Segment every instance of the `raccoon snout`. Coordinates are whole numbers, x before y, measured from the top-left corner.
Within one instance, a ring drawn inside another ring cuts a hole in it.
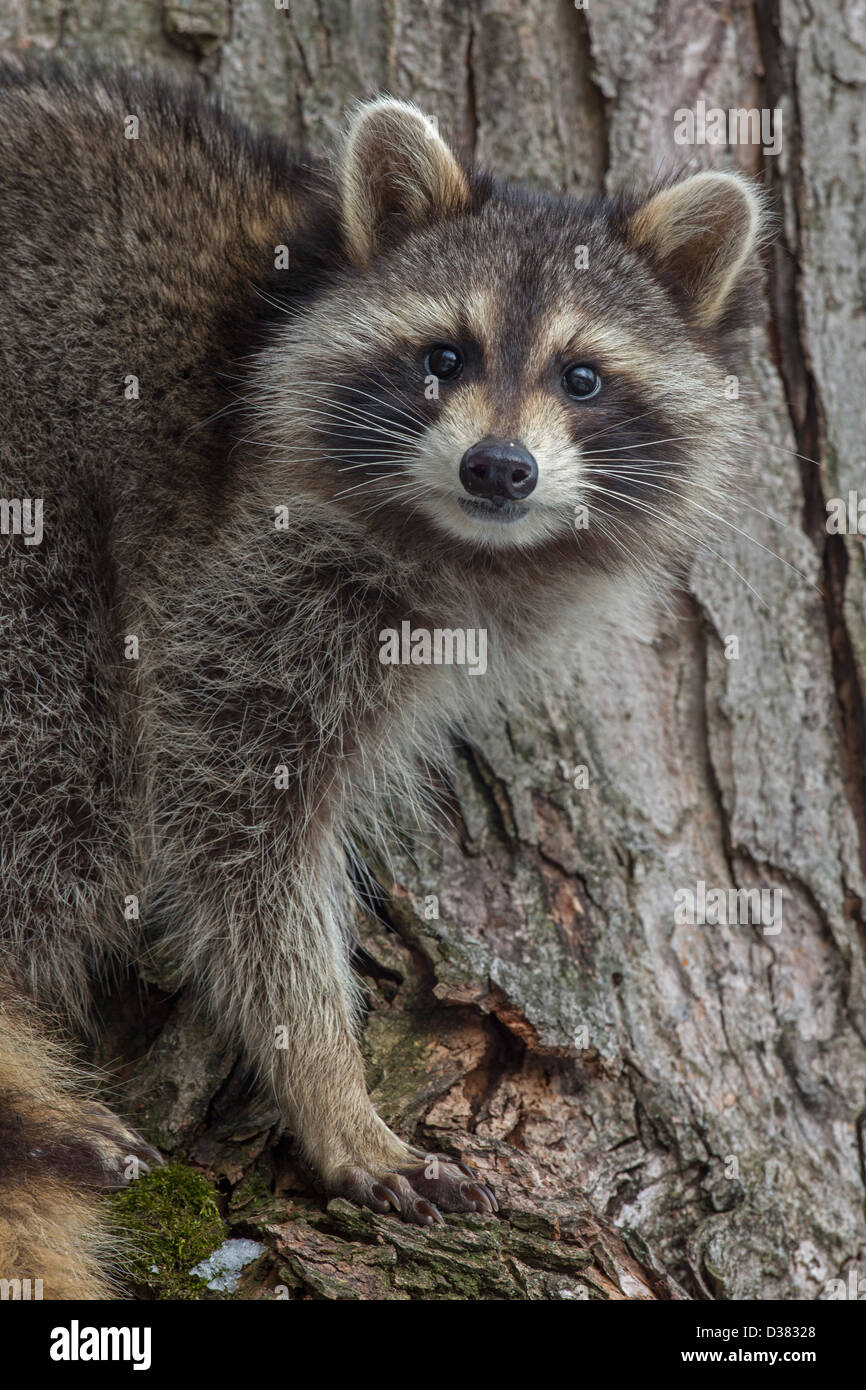
[[[467,492],[474,497],[486,497],[493,501],[520,501],[532,492],[538,480],[538,465],[528,450],[515,440],[505,439],[494,439],[488,436],[467,450],[460,462],[460,480]]]

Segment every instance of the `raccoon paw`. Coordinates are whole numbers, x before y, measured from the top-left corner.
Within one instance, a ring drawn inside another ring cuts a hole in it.
[[[90,1184],[108,1189],[121,1188],[152,1168],[163,1164],[160,1153],[135,1130],[128,1126],[107,1107],[97,1102],[84,1102],[80,1116],[85,1129],[77,1137],[76,1146],[87,1150],[93,1166]]]
[[[360,1166],[352,1166],[343,1170],[338,1187],[340,1194],[383,1215],[393,1209],[406,1221],[425,1226],[444,1224],[440,1209],[449,1212],[475,1212],[485,1214],[498,1211],[498,1205],[491,1189],[476,1179],[473,1171],[458,1161],[443,1155],[418,1156],[417,1161],[383,1173],[377,1173]]]

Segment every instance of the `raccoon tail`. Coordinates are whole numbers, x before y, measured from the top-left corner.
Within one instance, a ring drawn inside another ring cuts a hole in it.
[[[90,1096],[92,1088],[61,1046],[43,1028],[31,1007],[4,990],[0,991],[0,1298],[99,1299],[118,1297],[116,1270],[121,1246],[111,1224],[100,1189],[121,1186],[160,1158],[154,1149]]]

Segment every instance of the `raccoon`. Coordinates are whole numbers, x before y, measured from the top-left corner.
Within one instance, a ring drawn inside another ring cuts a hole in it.
[[[2,992],[0,1019],[0,1277],[44,1279],[46,1297],[103,1297],[110,1289],[98,1189],[122,1181],[132,1154],[144,1165],[159,1159],[144,1139],[93,1101],[54,1028],[93,1029],[95,983],[141,959],[156,938],[220,1029],[243,1046],[327,1191],[426,1226],[452,1211],[494,1212],[493,1190],[455,1158],[428,1159],[380,1120],[367,1094],[359,1042],[359,994],[350,963],[351,859],[385,836],[392,802],[427,813],[424,769],[451,735],[496,706],[560,683],[578,636],[667,584],[691,556],[743,450],[744,420],[722,391],[766,221],[760,190],[737,173],[701,171],[636,194],[585,201],[498,179],[465,161],[418,108],[386,96],[356,106],[333,160],[297,158],[274,136],[253,133],[207,95],[145,74],[45,66],[0,71],[0,461]],[[485,634],[486,671],[460,660],[459,634]],[[390,633],[412,634],[408,659],[385,658]]]

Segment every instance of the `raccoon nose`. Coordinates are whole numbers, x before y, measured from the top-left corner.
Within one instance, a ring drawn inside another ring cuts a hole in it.
[[[465,490],[473,496],[494,500],[499,499],[520,500],[526,498],[535,488],[538,478],[538,467],[534,458],[519,442],[486,437],[468,449],[461,460],[460,481]]]

